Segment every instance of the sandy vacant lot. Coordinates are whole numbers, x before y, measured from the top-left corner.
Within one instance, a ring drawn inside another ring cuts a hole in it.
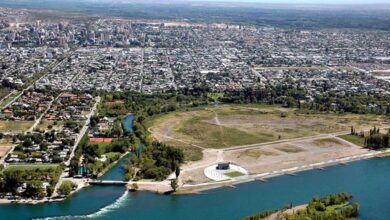
[[[324,161],[361,154],[367,152],[367,150],[362,148],[345,142],[336,138],[321,138],[319,139],[315,139],[304,141],[295,141],[288,143],[261,146],[261,147],[249,149],[228,151],[224,152],[224,160],[233,162],[239,164],[245,168],[252,174],[260,173],[287,168]]]
[[[245,168],[251,174],[258,174],[294,167],[332,160],[335,159],[363,154],[369,152],[367,150],[334,136],[330,135],[327,137],[316,137],[303,140],[299,139],[282,143],[268,144],[256,146],[252,146],[248,148],[238,149],[212,150],[206,150],[205,157],[202,161],[193,162],[183,166],[183,171],[181,175],[181,180],[187,184],[196,184],[210,182],[203,173],[204,168],[208,166],[222,161],[235,163]]]

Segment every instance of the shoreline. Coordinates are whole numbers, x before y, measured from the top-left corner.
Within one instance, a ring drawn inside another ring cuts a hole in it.
[[[26,204],[33,205],[45,203],[58,202],[66,200],[71,198],[73,194],[74,194],[85,188],[90,186],[88,179],[83,179],[86,181],[81,182],[77,182],[71,181],[77,184],[77,188],[74,190],[67,196],[63,198],[61,198],[45,197],[44,199],[38,200],[29,199],[11,200],[4,198],[0,199],[0,205],[15,204]],[[99,173],[98,177],[102,176],[106,173],[114,166],[124,157],[130,153],[128,152],[124,154],[119,158],[119,159],[108,166],[110,169],[105,170],[104,169],[102,173]]]
[[[80,184],[79,183],[76,189],[71,192],[68,196],[62,198],[58,198],[46,197],[40,200],[26,199],[14,200],[4,199],[6,198],[0,199],[0,207],[1,205],[16,204],[20,204],[35,205],[39,204],[46,203],[58,202],[63,201],[72,197],[72,195],[73,195],[78,192],[82,189],[91,185],[88,182],[84,182]]]
[[[268,179],[284,175],[296,175],[296,173],[317,169],[322,169],[325,167],[329,167],[337,165],[346,165],[351,162],[375,158],[382,158],[390,156],[390,149],[386,149],[388,150],[376,151],[363,154],[326,161],[294,167],[262,173],[249,175],[229,180],[218,182],[211,182],[196,184],[197,185],[185,184],[178,188],[177,192],[173,193],[178,195],[185,194],[203,194],[204,191],[224,187],[230,187],[235,188],[235,185],[256,181],[268,182]],[[0,205],[15,204],[25,204],[34,205],[38,204],[63,201],[72,197],[72,195],[84,188],[90,186],[87,180],[86,182],[79,183],[77,189],[71,192],[67,197],[55,199],[50,197],[39,200],[26,199],[16,200],[0,199]],[[129,184],[125,185],[126,190],[131,190],[131,183],[137,183],[138,187],[139,187],[137,191],[147,191],[162,194],[172,191],[166,187],[170,184],[166,181],[156,182],[151,181],[138,183],[129,181]],[[167,190],[160,190],[165,188]]]
[[[202,194],[203,191],[205,191],[222,187],[230,187],[235,188],[235,185],[249,182],[256,181],[268,182],[267,179],[280,176],[287,175],[295,175],[298,173],[318,169],[323,169],[326,167],[330,167],[338,165],[346,165],[351,162],[375,158],[382,158],[390,156],[390,149],[385,150],[369,152],[364,154],[346,157],[320,162],[305,165],[289,168],[262,173],[249,175],[243,177],[239,177],[234,179],[218,182],[210,182],[197,184],[193,185],[189,184],[185,184],[178,188],[177,194]]]

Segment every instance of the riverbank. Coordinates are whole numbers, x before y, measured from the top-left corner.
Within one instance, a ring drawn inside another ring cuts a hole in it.
[[[307,171],[295,176],[284,175],[270,179],[268,183],[263,183],[259,181],[255,181],[238,185],[235,189],[227,187],[220,188],[201,193],[201,195],[194,194],[186,195],[162,195],[155,193],[141,191],[126,194],[124,187],[112,186],[95,186],[87,187],[75,194],[70,199],[60,202],[35,205],[16,204],[0,205],[0,219],[19,219],[23,220],[36,219],[92,219],[97,218],[102,220],[123,219],[143,219],[147,220],[160,219],[186,219],[190,220],[207,219],[214,219],[235,220],[268,210],[274,210],[289,204],[304,204],[315,196],[320,197],[341,192],[346,192],[354,195],[354,201],[362,205],[359,214],[362,219],[389,219],[390,211],[386,205],[387,196],[390,192],[389,184],[390,176],[388,169],[390,165],[390,158],[376,158],[352,162],[347,166],[335,166],[320,170]],[[154,212],[150,212],[151,204]]]
[[[100,172],[97,176],[98,178],[103,176],[104,175],[115,166],[126,156],[129,155],[130,152],[125,152],[127,153],[122,154],[119,159],[110,164],[101,171],[103,172]]]
[[[78,192],[82,189],[88,186],[89,186],[89,184],[86,180],[86,182],[78,181],[80,182],[76,182],[77,186],[77,188],[71,192],[68,196],[59,198],[60,197],[55,198],[51,197],[47,197],[39,200],[29,199],[10,200],[8,199],[0,199],[0,205],[3,204],[24,204],[35,205],[44,203],[57,202],[63,201],[70,198],[70,197]],[[83,180],[85,179],[81,179],[79,180]]]
[[[232,180],[221,181],[217,182],[211,182],[196,184],[185,184],[178,188],[178,194],[196,193],[200,193],[203,191],[217,188],[222,187],[236,187],[233,185],[254,181],[258,181],[267,182],[267,179],[274,177],[285,175],[297,175],[297,173],[305,171],[317,169],[322,170],[326,167],[338,165],[347,165],[347,163],[355,161],[368,159],[376,157],[385,157],[390,156],[390,149],[386,150],[380,151],[374,151],[364,154],[347,157],[321,162],[304,165],[295,167],[278,170],[271,171],[263,173],[249,175],[232,179]]]
[[[82,178],[78,179],[66,177],[66,178],[61,177],[61,178],[58,183],[59,184],[64,181],[66,180],[71,181],[77,185],[77,188],[71,192],[68,196],[64,197],[58,197],[57,193],[53,191],[53,196],[44,198],[39,200],[29,199],[17,199],[19,200],[0,199],[0,204],[27,204],[34,205],[38,204],[63,201],[71,198],[71,196],[77,193],[84,188],[90,186],[89,181],[90,180],[86,178]],[[102,177],[103,176],[107,173],[121,161],[125,156],[129,155],[129,151],[128,153],[123,154],[119,159],[111,164],[105,169],[100,173],[99,172],[98,177]]]
[[[327,167],[337,165],[347,165],[347,163],[359,160],[369,159],[375,157],[386,157],[390,156],[390,149],[386,150],[380,151],[372,151],[363,154],[315,163],[299,166],[278,170],[272,170],[267,172],[239,177],[229,180],[217,182],[210,182],[195,184],[184,184],[180,186],[176,194],[202,194],[203,191],[223,187],[236,187],[233,185],[254,181],[260,181],[267,182],[268,177],[269,178],[285,175],[296,175],[300,172],[317,169],[321,170]],[[64,198],[47,198],[40,200],[25,199],[17,200],[0,199],[0,204],[11,204],[15,203],[20,204],[37,204],[62,201],[67,199],[85,187],[89,186],[87,179],[71,179],[76,180],[77,188],[76,190],[72,191],[70,195]],[[136,183],[139,191],[145,191],[156,192],[162,194],[171,191],[170,181],[166,180],[161,182],[147,181],[140,181],[134,182],[130,181],[127,185],[127,189],[131,189],[133,183]],[[120,159],[113,163],[115,167],[121,159],[128,154],[124,154]]]
[[[390,156],[390,149],[386,150],[380,151],[373,151],[363,154],[336,159],[294,167],[279,170],[275,170],[263,173],[248,175],[235,178],[230,180],[214,182],[210,182],[195,184],[184,184],[179,187],[176,194],[202,194],[202,192],[208,190],[223,187],[230,187],[235,188],[235,185],[254,181],[258,181],[267,182],[269,178],[286,175],[298,175],[299,172],[318,169],[318,170],[322,170],[329,166],[342,165],[346,165],[350,162],[368,159],[376,157],[386,157]],[[170,182],[168,181],[157,182],[149,181],[141,181],[137,182],[130,182],[127,186],[128,189],[131,189],[133,183],[137,183],[139,191],[148,191],[152,192],[163,193],[171,191]]]

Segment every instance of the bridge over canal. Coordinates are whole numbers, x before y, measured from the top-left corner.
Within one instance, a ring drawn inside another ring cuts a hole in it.
[[[110,180],[92,180],[88,182],[89,184],[94,185],[123,185],[123,186],[128,184],[128,182],[126,181]]]

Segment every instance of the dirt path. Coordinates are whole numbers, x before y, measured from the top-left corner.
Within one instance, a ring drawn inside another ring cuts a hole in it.
[[[293,207],[293,208],[282,211],[277,211],[279,212],[274,213],[269,216],[263,219],[266,220],[277,220],[282,218],[279,218],[280,215],[285,214],[290,215],[296,213],[297,211],[305,209],[307,206],[307,204],[303,204],[305,205],[301,205]]]
[[[213,111],[215,115],[214,120],[216,125],[219,127],[220,131],[220,137],[222,144],[226,147],[227,145],[225,141],[224,140],[224,131],[223,127],[220,122],[218,117],[218,113],[214,111]]]
[[[150,127],[146,130],[148,130],[148,132],[154,135],[155,135],[168,139],[180,142],[186,144],[196,147],[202,150],[208,149],[201,146],[188,142],[187,141],[175,138],[174,138],[171,136],[166,135],[159,132],[154,132],[152,128],[154,127]]]

